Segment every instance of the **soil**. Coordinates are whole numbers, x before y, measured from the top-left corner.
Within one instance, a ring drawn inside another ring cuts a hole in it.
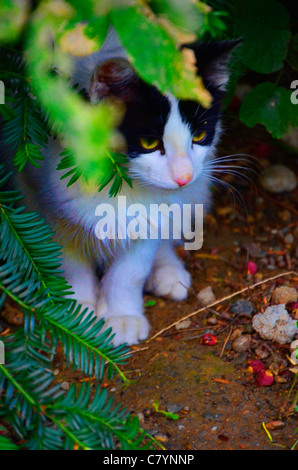
[[[172,327],[151,341],[139,345],[133,349],[133,353],[126,366],[125,373],[132,382],[129,386],[114,382],[107,387],[113,390],[116,401],[121,401],[134,414],[141,414],[141,426],[153,435],[167,449],[177,450],[230,449],[290,449],[297,439],[298,415],[291,408],[294,390],[285,405],[294,376],[288,369],[291,365],[287,359],[290,345],[282,345],[266,341],[260,342],[263,349],[268,352],[268,357],[262,360],[267,369],[276,357],[283,363],[280,374],[286,382],[282,383],[275,382],[269,387],[261,387],[256,384],[255,375],[248,370],[249,359],[259,359],[252,347],[246,352],[236,353],[227,337],[236,329],[242,330],[244,334],[251,334],[256,343],[262,339],[252,330],[250,316],[236,317],[228,311],[232,303],[241,298],[252,302],[255,313],[264,311],[270,303],[271,293],[275,287],[281,285],[298,286],[298,275],[289,275],[265,283],[214,308],[190,317],[191,323],[186,329],[178,330]],[[192,286],[188,299],[179,303],[146,295],[145,302],[156,300],[155,305],[146,308],[146,313],[152,327],[151,336],[200,308],[197,298],[198,292],[207,286],[211,286],[216,298],[220,299],[257,282],[298,268],[296,248],[298,235],[298,190],[276,196],[265,192],[260,186],[258,179],[249,172],[245,172],[251,181],[230,177],[226,179],[241,193],[243,201],[220,188],[215,192],[213,209],[205,222],[203,248],[197,252],[180,252],[192,276]],[[260,128],[250,130],[236,123],[237,137],[231,144],[232,128],[223,141],[219,155],[240,153],[255,155],[259,149],[263,153],[257,160],[257,172],[274,163],[282,163],[297,172],[297,158],[273,140]],[[153,401],[158,401],[160,410],[166,411],[169,405],[177,404],[179,419],[173,420],[154,410]],[[272,443],[262,425],[281,419],[283,428],[270,431]],[[214,334],[218,342],[213,346],[202,344],[202,336],[206,331]],[[259,270],[252,277],[242,267],[249,260],[255,262]],[[287,244],[284,239],[287,233],[293,233],[295,242]]]
[[[288,369],[293,367],[289,361],[289,346],[262,340],[252,328],[251,314],[238,315],[228,310],[237,299],[246,299],[253,304],[254,313],[263,312],[271,302],[271,294],[275,287],[285,285],[298,288],[298,275],[292,273],[263,283],[198,314],[190,316],[191,323],[184,329],[170,328],[153,339],[132,348],[132,354],[122,369],[131,382],[128,386],[116,379],[104,383],[118,401],[130,410],[132,414],[139,414],[141,427],[151,434],[166,449],[179,450],[264,449],[290,449],[297,440],[297,414],[293,409],[294,390],[289,394],[295,375]],[[205,222],[203,248],[196,252],[179,251],[194,279],[188,299],[180,303],[147,295],[145,299],[146,309],[146,314],[152,327],[151,336],[200,308],[196,295],[205,287],[211,286],[216,298],[221,299],[257,282],[291,271],[297,271],[298,205],[298,190],[276,195],[264,192],[254,174],[247,171],[248,180],[230,175],[223,178],[235,187],[234,195],[223,187],[214,192],[214,205]],[[219,155],[242,153],[257,156],[257,172],[274,163],[282,163],[295,171],[296,156],[288,149],[270,138],[262,128],[248,129],[238,124],[231,124],[228,134],[223,139]],[[277,377],[271,386],[258,386],[255,375],[248,369],[251,359],[261,359],[267,369],[274,363],[278,365]],[[236,328],[244,335],[251,335],[251,346],[245,352],[236,352],[232,347],[232,339]],[[57,380],[70,382],[79,380],[83,377],[61,367]],[[172,419],[154,410],[154,401],[159,402],[159,410],[176,409],[179,419]],[[271,441],[262,423],[268,424],[280,419],[283,423],[270,433]],[[254,275],[249,275],[243,267],[248,260],[255,262],[258,269]],[[202,344],[202,336],[207,332],[216,336],[216,345]],[[297,318],[297,310],[289,308],[292,317]],[[289,243],[286,237],[290,232],[295,240]]]

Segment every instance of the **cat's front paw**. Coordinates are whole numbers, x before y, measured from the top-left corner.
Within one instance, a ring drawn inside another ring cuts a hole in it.
[[[177,301],[180,301],[186,299],[188,294],[188,290],[191,285],[191,277],[189,273],[185,270],[183,266],[169,265],[161,266],[154,269],[149,278],[146,285],[146,289],[151,292],[158,296],[165,296]]]
[[[129,345],[137,344],[140,341],[145,340],[148,336],[150,328],[149,323],[146,318],[142,315],[135,316],[129,315],[124,316],[111,316],[105,318],[105,322],[104,329],[112,328],[112,331],[115,335],[113,341],[114,346],[118,346],[123,343],[127,343]]]

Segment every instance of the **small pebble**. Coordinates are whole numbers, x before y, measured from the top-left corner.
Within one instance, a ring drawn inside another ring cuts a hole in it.
[[[267,254],[265,250],[261,248],[258,244],[254,243],[244,243],[242,246],[243,249],[247,251],[250,257],[257,258],[262,258],[267,256]]]
[[[269,367],[270,371],[274,374],[273,375],[277,376],[279,373],[279,367],[277,363],[273,362],[272,362]]]
[[[291,244],[294,242],[294,236],[290,233],[289,233],[285,236],[284,240],[286,243]]]
[[[274,304],[286,304],[290,302],[295,302],[298,298],[298,293],[296,289],[297,288],[291,287],[293,288],[286,286],[282,286],[275,289],[272,294],[272,300]]]
[[[274,377],[274,379],[276,383],[286,383],[287,381],[288,380],[284,377],[278,375]]]
[[[154,429],[147,429],[146,431],[149,435],[153,437],[154,436],[158,433],[158,429],[156,428],[152,428]]]
[[[140,424],[143,424],[144,422],[144,418],[145,420],[144,414],[140,412],[140,413],[137,414]]]
[[[270,354],[268,350],[266,349],[260,348],[262,347],[257,347],[255,350],[255,352],[256,356],[260,359],[264,359],[268,358]]]
[[[247,361],[248,354],[246,353],[248,352],[242,352],[236,357],[235,361],[235,365],[241,365]]]
[[[249,349],[251,345],[251,336],[249,335],[242,335],[237,338],[234,341],[232,345],[233,350],[241,353],[246,351],[249,350]]]
[[[280,420],[276,420],[266,424],[267,429],[271,431],[272,431],[284,428],[285,427],[285,423],[284,422]]]
[[[186,329],[190,327],[191,325],[191,320],[187,319],[186,320],[179,322],[176,326],[175,324],[175,329],[177,330]]]
[[[268,264],[267,267],[268,270],[272,270],[271,271],[276,269],[276,266],[271,264]]]
[[[292,170],[283,165],[273,165],[262,171],[261,177],[261,183],[264,189],[272,193],[280,193],[294,190],[297,185],[296,176]]]
[[[70,385],[67,381],[63,381],[61,384],[61,388],[66,391],[68,391],[70,389]]]
[[[202,415],[203,418],[208,420],[211,421],[215,420],[215,416],[212,412],[208,411],[205,411]]]
[[[200,291],[197,296],[198,301],[199,301],[202,306],[205,306],[212,303],[216,301],[216,298],[210,286],[208,286]]]
[[[17,308],[12,307],[9,305],[5,305],[3,311],[1,312],[1,316],[4,321],[9,325],[18,327],[22,326],[24,322],[24,318],[23,313],[16,309]]]
[[[181,405],[177,403],[173,403],[167,406],[167,411],[171,413],[178,413],[183,409],[183,405]]]
[[[157,432],[154,437],[156,437],[154,438],[160,442],[166,442],[168,439],[167,435],[163,434],[164,433]]]
[[[251,302],[244,299],[239,299],[231,305],[229,311],[236,314],[246,313],[247,314],[252,314],[254,310],[253,306]]]

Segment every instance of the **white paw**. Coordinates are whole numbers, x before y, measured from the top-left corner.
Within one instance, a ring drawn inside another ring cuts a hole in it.
[[[181,266],[171,265],[157,267],[151,274],[146,286],[148,290],[158,296],[166,296],[174,300],[179,301],[186,299],[188,294],[188,290],[191,284],[191,277],[189,273]]]
[[[115,335],[113,341],[114,346],[117,346],[123,343],[127,343],[128,345],[132,345],[144,340],[148,337],[150,327],[148,321],[143,315],[137,316],[125,315],[127,316],[112,316],[105,318],[105,323],[104,328],[105,330],[111,327],[112,331]]]

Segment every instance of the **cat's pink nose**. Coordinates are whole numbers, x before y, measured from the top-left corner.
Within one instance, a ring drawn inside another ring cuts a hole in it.
[[[176,183],[180,186],[183,186],[189,183],[193,178],[194,172],[191,160],[188,156],[174,156],[170,158],[169,165],[170,173],[173,180]]]
[[[174,180],[179,186],[183,186],[190,182],[192,179],[192,175],[188,173],[186,174],[185,175]]]

